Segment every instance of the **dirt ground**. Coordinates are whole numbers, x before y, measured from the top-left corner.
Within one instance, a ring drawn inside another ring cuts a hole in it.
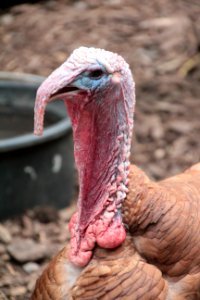
[[[47,75],[67,58],[73,49],[83,45],[103,48],[120,53],[129,63],[133,72],[136,83],[137,101],[135,119],[135,131],[132,152],[132,161],[143,168],[152,178],[159,179],[172,175],[199,161],[200,157],[200,22],[200,4],[198,0],[156,0],[152,1],[142,0],[111,0],[103,1],[97,0],[77,1],[52,0],[33,4],[18,5],[6,10],[2,10],[0,16],[0,69],[6,71],[13,71]],[[67,223],[74,207],[57,212],[48,208],[28,212],[20,218],[3,222],[0,226],[0,292],[0,299],[28,299],[36,278],[50,257],[68,240]],[[27,251],[31,246],[34,250],[35,257]],[[23,257],[15,254],[23,253]]]

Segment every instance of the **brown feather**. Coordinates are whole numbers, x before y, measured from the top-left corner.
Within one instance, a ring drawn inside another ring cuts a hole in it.
[[[72,265],[68,259],[68,248],[66,247],[54,258],[37,282],[32,300],[65,300],[69,299],[92,300],[98,299],[105,300],[124,299],[128,300],[141,299],[179,300],[190,299],[200,299],[200,181],[200,163],[181,174],[156,183],[151,181],[137,166],[131,166],[130,173],[129,194],[123,204],[123,221],[128,227],[130,234],[122,245],[115,249],[107,250],[96,247],[92,260],[83,270]]]

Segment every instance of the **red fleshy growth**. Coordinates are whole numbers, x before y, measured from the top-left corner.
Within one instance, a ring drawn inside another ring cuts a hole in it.
[[[85,266],[89,261],[96,243],[101,247],[110,249],[115,248],[123,243],[126,237],[126,233],[121,220],[117,213],[115,201],[111,203],[105,208],[110,192],[108,188],[111,176],[116,172],[117,163],[119,165],[119,154],[123,149],[118,140],[119,131],[124,121],[120,116],[124,110],[124,106],[122,100],[121,90],[115,89],[115,97],[111,98],[107,95],[104,98],[103,105],[97,105],[95,99],[91,99],[88,103],[75,97],[72,102],[66,101],[67,110],[72,122],[74,139],[74,151],[76,164],[78,169],[80,189],[78,204],[78,213],[72,217],[69,227],[71,235],[71,245],[70,260],[75,264],[79,266]],[[112,114],[110,109],[112,101]],[[116,116],[120,117],[116,120]]]
[[[90,261],[92,255],[92,251],[90,251],[94,248],[95,244],[95,239],[93,235],[93,234],[86,236],[88,237],[81,238],[77,229],[78,212],[76,212],[72,217],[69,224],[69,228],[71,235],[70,246],[71,244],[70,258],[71,262],[78,266],[83,267]]]
[[[78,266],[83,267],[88,264],[90,260],[92,255],[92,251],[96,243],[101,247],[110,249],[115,248],[123,243],[126,237],[126,232],[123,225],[120,217],[114,217],[110,213],[110,218],[102,216],[97,220],[90,224],[86,230],[83,236],[78,236],[77,225],[78,213],[75,213],[72,217],[69,224],[69,229],[71,233],[71,244],[70,259],[74,264]]]
[[[123,243],[126,237],[126,232],[120,218],[115,219],[117,220],[114,219],[106,230],[99,233],[96,238],[97,239],[97,243],[100,247],[104,248],[108,248],[110,249],[115,248]],[[99,229],[97,226],[97,230]]]

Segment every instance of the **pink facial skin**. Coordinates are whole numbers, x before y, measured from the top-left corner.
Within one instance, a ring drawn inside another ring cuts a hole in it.
[[[103,248],[114,248],[120,245],[126,239],[126,233],[120,215],[120,208],[128,191],[129,158],[133,123],[134,97],[134,84],[130,70],[123,58],[113,53],[99,49],[81,47],[72,54],[69,59],[48,77],[38,90],[35,108],[35,132],[38,136],[42,133],[44,112],[47,103],[56,98],[62,98],[65,102],[68,114],[71,120],[73,131],[75,160],[78,171],[80,188],[77,207],[78,211],[73,215],[69,224],[69,228],[71,235],[71,244],[70,259],[74,264],[83,267],[88,263],[92,256],[92,251],[96,243]],[[98,66],[103,66],[107,73],[106,84],[102,86],[99,80],[99,86],[94,82],[87,86],[88,78],[80,83],[79,75],[83,73],[87,75],[87,71]],[[89,88],[94,83],[95,89]]]

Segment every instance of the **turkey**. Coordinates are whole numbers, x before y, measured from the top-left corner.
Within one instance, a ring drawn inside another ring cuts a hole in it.
[[[120,55],[100,49],[81,47],[73,52],[69,58],[45,80],[38,90],[35,105],[35,135],[42,135],[45,108],[48,103],[59,98],[63,99],[72,123],[74,143],[74,155],[79,177],[79,183],[80,187],[76,213],[72,217],[69,224],[71,238],[70,243],[54,258],[38,280],[31,300],[60,300],[75,299],[86,300],[102,299],[106,300],[123,299],[169,300],[200,299],[200,163],[193,166],[183,173],[159,182],[153,182],[137,167],[129,163],[135,100],[135,85],[128,65]]]

